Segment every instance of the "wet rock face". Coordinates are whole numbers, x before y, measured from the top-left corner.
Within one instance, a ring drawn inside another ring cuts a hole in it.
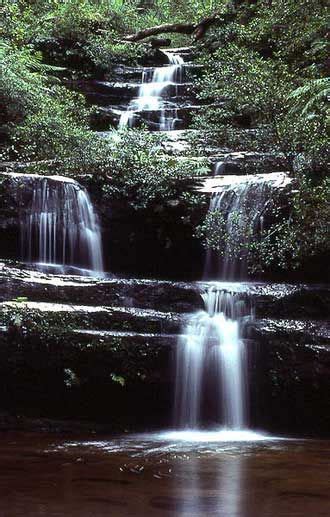
[[[193,237],[193,225],[190,219],[200,219],[206,207],[201,206],[196,208],[193,213],[189,212],[180,202],[174,199],[172,207],[169,203],[158,203],[146,210],[135,211],[122,207],[113,208],[108,219],[106,212],[100,211],[103,224],[103,237],[106,244],[105,249],[109,249],[109,260],[107,269],[119,276],[128,276],[190,281],[198,279],[202,275],[205,251],[200,241]]]
[[[170,47],[171,43],[171,39],[158,37],[159,38],[151,38],[148,40],[146,41],[153,47],[151,48]]]
[[[105,332],[73,332],[41,334],[30,331],[17,332],[13,327],[8,334],[0,333],[0,346],[1,397],[3,409],[31,416],[59,418],[93,419],[99,422],[126,425],[135,428],[142,426],[169,426],[171,422],[174,378],[172,367],[177,340],[177,335],[149,336],[130,333],[115,335]],[[247,344],[250,365],[251,405],[250,422],[253,427],[265,429],[270,432],[298,436],[327,436],[329,431],[330,349],[325,347],[324,340],[310,337],[304,333],[287,332],[271,336],[265,329],[254,331],[253,339]]]
[[[207,206],[202,204],[194,209],[194,213],[190,213],[184,205],[176,200],[171,203],[156,203],[147,210],[134,210],[126,203],[109,203],[97,188],[89,188],[102,229],[102,239],[104,246],[104,269],[118,275],[126,275],[140,277],[194,280],[202,275],[204,252],[200,242],[192,236],[192,223],[188,222],[192,216],[196,220],[202,218]],[[4,174],[0,174],[0,240],[4,245],[1,252],[2,258],[15,260],[21,256],[20,239],[20,215],[32,202],[34,187],[41,178],[37,175],[22,173]],[[78,180],[83,185],[90,180],[83,177]]]
[[[111,306],[128,308],[133,307],[156,310],[166,312],[190,312],[203,307],[200,291],[197,285],[184,283],[162,281],[126,279],[97,280],[89,278],[49,275],[27,270],[19,270],[15,268],[7,268],[3,263],[0,272],[0,301],[14,300],[17,296],[26,297],[30,301],[42,302],[71,303],[78,305]]]
[[[2,244],[1,255],[2,258],[12,258],[16,259],[20,257],[21,252],[19,244],[20,236],[20,215],[21,207],[27,206],[31,202],[32,196],[32,191],[31,187],[32,183],[29,177],[21,178],[17,175],[10,176],[0,173],[0,240]]]
[[[148,414],[149,424],[163,423],[169,417],[170,397],[169,356],[165,342],[152,340],[152,338],[122,337],[105,338],[104,336],[63,335],[34,333],[20,334],[11,331],[8,339],[0,334],[1,352],[1,378],[0,385],[2,409],[15,413],[38,417],[43,416],[55,418],[91,419],[103,422],[111,422],[113,426],[119,428],[124,425],[137,426],[143,424]],[[168,415],[162,415],[164,408]]]
[[[275,322],[270,322],[255,329],[250,333],[257,344],[251,356],[252,367],[250,372],[252,392],[251,420],[263,428],[270,429],[274,433],[279,433],[292,436],[311,435],[328,437],[330,429],[330,333],[328,327],[300,321],[293,325],[288,322],[281,327]]]
[[[14,414],[37,417],[87,419],[121,429],[126,426],[132,429],[172,425],[174,359],[180,336],[190,314],[203,308],[201,294],[208,284],[116,279],[101,280],[48,274],[2,265],[0,272],[0,388],[1,408]],[[329,330],[322,320],[329,298],[327,287],[281,284],[227,284],[231,292],[239,291],[240,296],[255,307],[256,318],[246,329],[245,340],[249,366],[250,404],[250,426],[287,435],[327,435],[329,428],[330,349]]]

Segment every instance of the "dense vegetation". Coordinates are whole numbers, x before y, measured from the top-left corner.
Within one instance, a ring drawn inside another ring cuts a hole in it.
[[[218,143],[234,147],[236,127],[258,127],[258,137],[243,143],[251,149],[281,153],[285,156],[288,170],[296,180],[296,189],[285,211],[274,208],[273,224],[261,241],[251,243],[254,269],[300,269],[314,258],[322,260],[327,252],[329,212],[328,204],[329,182],[327,175],[327,96],[329,92],[329,81],[326,76],[327,52],[326,2],[322,0],[233,0],[196,0],[189,2],[169,0],[140,1],[136,0],[4,0],[1,14],[3,25],[0,50],[1,62],[0,92],[3,115],[0,122],[4,143],[0,151],[4,160],[29,162],[34,169],[45,173],[55,170],[72,175],[93,174],[108,197],[128,200],[137,208],[144,208],[154,200],[182,196],[181,182],[201,173],[202,169],[164,159],[161,150],[161,140],[146,136],[140,130],[126,131],[106,141],[91,131],[90,124],[94,108],[87,106],[84,97],[68,88],[71,79],[83,76],[101,76],[110,72],[117,63],[137,64],[153,51],[147,43],[129,44],[122,41],[123,36],[143,28],[168,22],[197,21],[215,11],[219,12],[219,19],[197,46],[198,59],[206,66],[198,84],[198,96],[205,102],[226,101],[221,108],[207,110],[205,114],[195,117],[194,126],[211,131],[216,127],[219,137]],[[187,36],[173,35],[172,44],[190,44]],[[220,249],[223,236],[205,244]],[[198,233],[202,237],[208,224],[207,219]]]
[[[278,0],[274,1],[246,1],[238,2],[235,10],[224,7],[222,24],[208,32],[201,59],[206,68],[200,83],[199,97],[212,101],[228,99],[223,108],[211,111],[196,120],[196,126],[200,127],[222,129],[220,143],[233,144],[233,126],[243,123],[245,127],[259,127],[258,137],[248,144],[252,148],[283,154],[286,158],[287,168],[296,180],[296,191],[286,212],[274,209],[274,223],[262,237],[262,241],[249,243],[253,269],[298,269],[312,258],[325,256],[329,240],[329,179],[327,175],[328,152],[327,139],[329,80],[326,76],[327,52],[326,2],[315,0]],[[207,243],[214,248],[220,248],[223,238]],[[205,228],[214,221],[204,222],[204,234],[208,234]]]
[[[4,20],[3,38],[0,47],[1,64],[0,93],[4,109],[1,124],[1,131],[5,139],[1,154],[3,159],[30,163],[30,170],[44,174],[60,170],[62,174],[74,175],[93,174],[96,182],[102,182],[105,195],[128,199],[134,206],[143,208],[153,200],[170,198],[181,194],[180,187],[182,180],[201,173],[188,165],[184,167],[167,160],[165,165],[159,146],[159,140],[141,134],[137,131],[127,132],[106,141],[90,130],[90,121],[93,115],[93,108],[87,106],[83,95],[72,91],[66,87],[68,80],[82,74],[92,76],[98,73],[111,72],[112,65],[119,63],[135,64],[141,55],[148,53],[150,47],[120,43],[122,33],[133,31],[146,24],[155,22],[158,10],[145,10],[142,17],[139,8],[140,2],[76,0],[23,1],[5,2],[2,12]],[[111,170],[111,181],[106,180]]]

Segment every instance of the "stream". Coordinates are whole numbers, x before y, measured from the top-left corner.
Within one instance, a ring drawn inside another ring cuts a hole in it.
[[[11,199],[17,207],[15,218],[8,215],[8,226],[16,224],[14,236],[20,235],[22,263],[0,263],[2,318],[0,322],[0,359],[4,414],[42,418],[57,418],[111,422],[112,429],[146,429],[174,425],[176,430],[140,434],[106,435],[74,435],[4,431],[0,444],[0,517],[194,517],[293,517],[330,515],[330,440],[275,437],[300,431],[302,436],[326,436],[330,412],[326,410],[330,365],[325,309],[330,290],[322,285],[247,282],[247,243],[263,236],[264,222],[273,197],[292,183],[286,171],[242,174],[251,154],[219,150],[208,159],[209,176],[197,188],[207,196],[209,221],[220,215],[217,225],[227,237],[222,254],[215,248],[205,254],[204,275],[191,282],[161,281],[162,271],[153,279],[149,249],[142,244],[147,279],[125,273],[122,262],[129,254],[136,269],[135,232],[119,228],[120,240],[114,245],[104,220],[113,208],[101,209],[77,181],[62,177],[2,173]],[[176,133],[187,126],[187,113],[193,109],[187,96],[191,83],[187,82],[187,48],[161,51],[168,64],[141,69],[140,83],[133,83],[134,98],[118,106],[109,105],[104,112],[113,117],[121,131],[130,128]],[[116,247],[121,250],[123,275],[110,272],[108,258]],[[153,214],[179,205],[176,199],[155,208]],[[115,91],[119,84],[96,81],[99,88]],[[179,153],[180,141],[173,138],[167,145]],[[150,238],[150,248],[163,237],[161,227],[155,239]],[[193,255],[186,269],[198,270]],[[165,257],[172,245],[170,239],[161,254]],[[235,174],[224,174],[225,167],[234,169]],[[9,249],[11,262],[19,257]],[[275,434],[260,434],[259,427]],[[190,147],[188,137],[181,145]],[[136,70],[128,69],[126,74],[136,74]],[[231,250],[238,246],[237,257]],[[116,225],[116,215],[110,223]]]

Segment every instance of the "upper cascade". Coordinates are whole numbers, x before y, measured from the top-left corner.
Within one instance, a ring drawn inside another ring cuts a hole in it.
[[[169,64],[164,66],[152,69],[148,68],[144,68],[142,74],[142,83],[139,89],[138,97],[133,99],[130,103],[126,111],[122,113],[119,122],[119,128],[128,127],[135,127],[138,117],[142,115],[142,119],[153,123],[153,127],[159,130],[164,131],[174,130],[179,122],[178,111],[175,102],[165,100],[165,94],[177,97],[178,91],[178,85],[184,83],[184,61],[181,56],[170,50],[160,50],[167,57]]]
[[[33,182],[33,189],[32,198],[27,207],[21,211],[21,247],[22,259],[29,262],[36,262],[46,265],[71,266],[79,266],[86,269],[86,274],[101,274],[103,270],[103,262],[101,236],[98,220],[87,192],[75,181],[53,176],[46,177],[36,176]]]

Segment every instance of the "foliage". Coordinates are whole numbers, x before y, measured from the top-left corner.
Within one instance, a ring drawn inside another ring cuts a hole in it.
[[[330,253],[330,243],[329,225],[324,223],[330,220],[329,200],[330,196],[330,182],[327,178],[319,186],[313,186],[302,176],[297,190],[293,191],[289,206],[285,207],[276,197],[272,200],[271,207],[266,217],[273,221],[258,231],[253,230],[248,220],[243,221],[247,215],[238,211],[231,215],[231,232],[228,231],[227,221],[222,212],[218,210],[208,212],[204,220],[196,229],[196,236],[202,240],[206,248],[216,251],[219,255],[234,259],[245,256],[249,270],[252,274],[273,271],[298,270],[307,265],[312,260],[318,260]],[[243,236],[242,232],[242,226],[245,232]]]
[[[13,121],[20,121],[24,115],[37,109],[36,104],[38,95],[40,103],[42,95],[46,93],[46,85],[48,82],[47,72],[58,70],[57,68],[48,66],[42,63],[40,53],[35,53],[30,45],[20,49],[0,39],[0,64],[1,68],[0,83],[0,94],[2,103],[5,109],[4,120]]]
[[[249,253],[254,269],[260,271],[271,269],[294,270],[304,266],[308,261],[327,254],[326,232],[329,222],[327,170],[328,166],[328,137],[327,133],[329,117],[327,101],[329,97],[329,79],[325,77],[326,59],[326,2],[314,0],[303,0],[297,4],[292,0],[274,0],[270,2],[261,0],[257,2],[237,2],[234,10],[229,8],[223,12],[223,20],[219,26],[209,31],[205,45],[200,48],[201,62],[206,68],[199,82],[199,97],[211,103],[220,103],[220,107],[195,117],[195,127],[218,131],[218,144],[240,149],[265,151],[285,156],[288,170],[296,179],[296,191],[286,213],[274,204],[271,224],[261,240],[256,234],[249,244]],[[207,242],[206,232],[216,223],[206,219],[197,232],[210,249],[215,243]],[[229,238],[224,230],[216,247],[221,251],[221,247]],[[251,133],[243,131],[248,128],[256,128],[251,139]],[[219,236],[215,230],[215,242]],[[218,230],[223,227],[220,220]]]
[[[111,31],[120,34],[134,29],[138,16],[137,7],[138,1],[132,0],[128,2],[121,0],[36,0],[32,2],[28,0],[19,0],[13,1],[5,0],[2,12],[4,21],[3,34],[15,44],[20,45],[35,41],[41,38],[56,37],[77,41],[86,41],[90,35],[98,31]]]
[[[91,36],[85,44],[84,49],[86,56],[97,69],[107,71],[111,70],[114,64],[126,64],[131,65],[139,62],[146,51],[143,45],[130,45],[126,43],[116,41],[109,39],[105,39],[104,36],[95,34]]]
[[[184,199],[182,191],[183,185],[192,182],[191,178],[205,174],[204,163],[200,163],[198,167],[194,164],[188,162],[184,164],[180,163],[175,159],[165,157],[161,145],[161,137],[157,137],[138,130],[129,131],[115,132],[108,142],[108,147],[103,165],[103,179],[102,186],[103,194],[111,199],[126,199],[133,208],[145,208],[152,202],[159,201],[163,202],[173,199]]]
[[[291,92],[288,97],[292,102],[292,105],[289,111],[294,114],[300,114],[307,117],[316,115],[316,113],[320,113],[325,116],[326,114],[327,100],[330,95],[330,83],[329,78],[323,78],[319,79],[311,80],[304,85]]]
[[[111,378],[116,384],[117,382],[120,386],[124,387],[126,382],[124,377],[122,376],[117,375],[113,373],[111,374]]]
[[[3,151],[4,157],[15,158],[22,160],[35,160],[52,159],[70,154],[73,147],[78,153],[92,133],[88,129],[89,111],[85,106],[84,96],[71,92],[63,86],[59,82],[52,74],[60,72],[59,68],[41,64],[41,56],[28,47],[20,49],[3,42],[0,47],[2,72],[0,80],[0,94],[3,104],[6,108],[3,121],[4,125],[3,130],[7,132],[11,145]]]
[[[227,108],[227,113],[249,115],[255,124],[260,121],[269,122],[282,110],[287,94],[286,86],[290,76],[288,71],[284,64],[276,64],[270,60],[266,60],[252,50],[240,47],[235,43],[229,43],[224,47],[219,48],[211,57],[207,56],[203,61],[207,67],[208,71],[200,82],[201,91],[199,96],[203,99],[213,99],[217,100],[228,99],[230,103]]]
[[[231,213],[231,217],[230,232],[227,226],[227,220],[223,213],[219,210],[214,210],[208,212],[204,220],[196,229],[195,236],[203,240],[204,246],[208,249],[215,251],[222,257],[226,257],[230,259],[234,259],[242,256],[249,252],[250,245],[250,241],[253,237],[253,229],[248,223],[246,216],[237,211]],[[242,225],[246,232],[242,235]],[[243,217],[245,220],[241,221]]]
[[[296,270],[307,264],[312,259],[328,255],[330,251],[329,241],[330,235],[329,229],[330,213],[329,203],[330,193],[330,183],[328,178],[317,186],[313,186],[302,176],[299,187],[294,196],[289,217],[283,218],[281,213],[275,214],[277,221],[262,235],[262,240],[253,242],[251,249],[254,260],[250,262],[253,272],[270,269],[275,270]]]
[[[115,63],[128,61],[132,64],[136,63],[141,55],[141,46],[126,44],[120,41],[121,36],[128,32],[134,31],[139,23],[138,1],[132,0],[128,2],[122,0],[102,1],[90,0],[35,0],[31,2],[27,0],[5,0],[2,11],[4,23],[2,33],[3,38],[20,49],[29,45],[35,49],[40,49],[47,60],[53,63],[62,64],[74,69],[84,64],[85,69],[99,68],[103,70],[109,69]]]
[[[192,183],[192,178],[205,174],[205,164],[201,161],[197,168],[194,163],[181,164],[176,160],[165,156],[161,145],[161,138],[138,130],[125,130],[121,132],[113,131],[107,139],[98,136],[88,130],[83,130],[78,127],[74,130],[71,123],[68,131],[64,126],[62,138],[58,138],[56,132],[61,126],[63,119],[52,121],[50,117],[49,125],[53,123],[53,130],[37,125],[31,121],[30,130],[21,127],[20,132],[24,132],[25,151],[31,152],[30,157],[52,156],[53,160],[29,165],[29,172],[41,174],[54,174],[60,169],[63,175],[79,178],[82,183],[87,184],[94,189],[98,190],[104,200],[125,202],[135,209],[143,209],[155,202],[171,202],[171,200],[181,200],[187,206],[192,206],[197,202],[194,197],[187,199],[183,191],[183,186]],[[35,130],[41,133],[45,140],[38,138],[39,150],[35,147],[36,137]],[[41,156],[42,151],[47,154]],[[41,122],[46,122],[44,117]]]
[[[192,177],[205,174],[205,170],[202,163],[197,167],[192,163],[181,164],[174,158],[165,158],[161,146],[155,144],[155,137],[139,131],[124,131],[119,138],[112,146],[111,159],[114,167],[108,167],[112,172],[112,181],[103,186],[110,197],[124,195],[130,202],[133,207],[145,207],[152,201],[170,199],[181,195],[182,186],[183,182],[188,180]]]

